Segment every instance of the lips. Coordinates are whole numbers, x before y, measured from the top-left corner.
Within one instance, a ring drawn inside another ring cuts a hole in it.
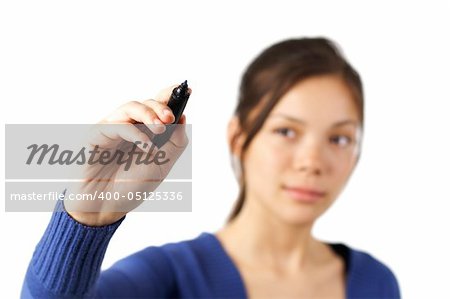
[[[308,187],[298,186],[283,186],[283,191],[291,198],[297,201],[312,203],[316,202],[325,197],[326,193],[318,189]]]

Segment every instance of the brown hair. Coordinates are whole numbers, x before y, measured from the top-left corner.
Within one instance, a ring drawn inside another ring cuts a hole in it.
[[[239,93],[238,103],[234,113],[238,120],[241,132],[232,137],[231,148],[233,149],[239,134],[245,135],[245,139],[242,145],[240,158],[242,159],[247,148],[252,140],[262,127],[270,112],[284,94],[300,81],[313,76],[332,74],[340,76],[347,85],[351,91],[359,114],[362,128],[364,117],[364,105],[362,83],[359,75],[346,60],[336,44],[325,38],[301,38],[282,41],[271,46],[263,51],[247,68],[242,77]],[[244,169],[241,162],[241,168],[240,191],[234,207],[228,219],[229,222],[238,215],[244,205],[245,193]]]

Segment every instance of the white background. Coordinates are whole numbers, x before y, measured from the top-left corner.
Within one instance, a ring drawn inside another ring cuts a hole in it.
[[[450,206],[450,135],[449,48],[450,8],[448,2],[424,1],[420,2],[340,1],[269,1],[264,3],[199,1],[15,1],[0,1],[0,94],[2,123],[94,123],[126,101],[149,99],[162,88],[188,79],[193,93],[185,111],[188,123],[193,124],[193,213],[131,213],[111,241],[103,266],[107,267],[116,260],[145,247],[195,237],[202,231],[214,232],[223,224],[237,194],[237,188],[231,171],[225,135],[227,122],[234,108],[240,76],[247,65],[262,49],[279,40],[290,37],[325,36],[337,41],[350,61],[361,74],[365,85],[366,103],[366,127],[361,160],[349,184],[334,206],[317,223],[313,233],[320,239],[339,242],[370,253],[388,265],[397,276],[404,298],[449,298]],[[50,213],[1,213],[1,298],[18,298],[28,261],[50,218]],[[4,126],[2,126],[0,140],[4,141]],[[4,166],[4,145],[0,152]]]

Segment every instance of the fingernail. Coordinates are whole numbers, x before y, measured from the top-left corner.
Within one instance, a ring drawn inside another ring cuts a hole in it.
[[[155,124],[162,125],[163,123],[158,119],[154,119],[153,122]]]

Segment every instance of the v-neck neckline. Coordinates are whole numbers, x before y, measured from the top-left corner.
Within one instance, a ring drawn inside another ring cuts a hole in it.
[[[247,290],[245,285],[244,280],[237,266],[228,253],[225,249],[221,242],[215,234],[207,232],[203,232],[202,235],[210,238],[213,242],[215,247],[219,251],[224,263],[229,267],[228,271],[235,274],[238,279],[237,283],[239,289],[235,290],[241,293],[242,297],[248,298]],[[341,243],[330,243],[326,242],[327,245],[337,254],[343,259],[345,268],[345,291],[348,297],[349,286],[351,271],[351,252],[350,248],[345,245]]]

